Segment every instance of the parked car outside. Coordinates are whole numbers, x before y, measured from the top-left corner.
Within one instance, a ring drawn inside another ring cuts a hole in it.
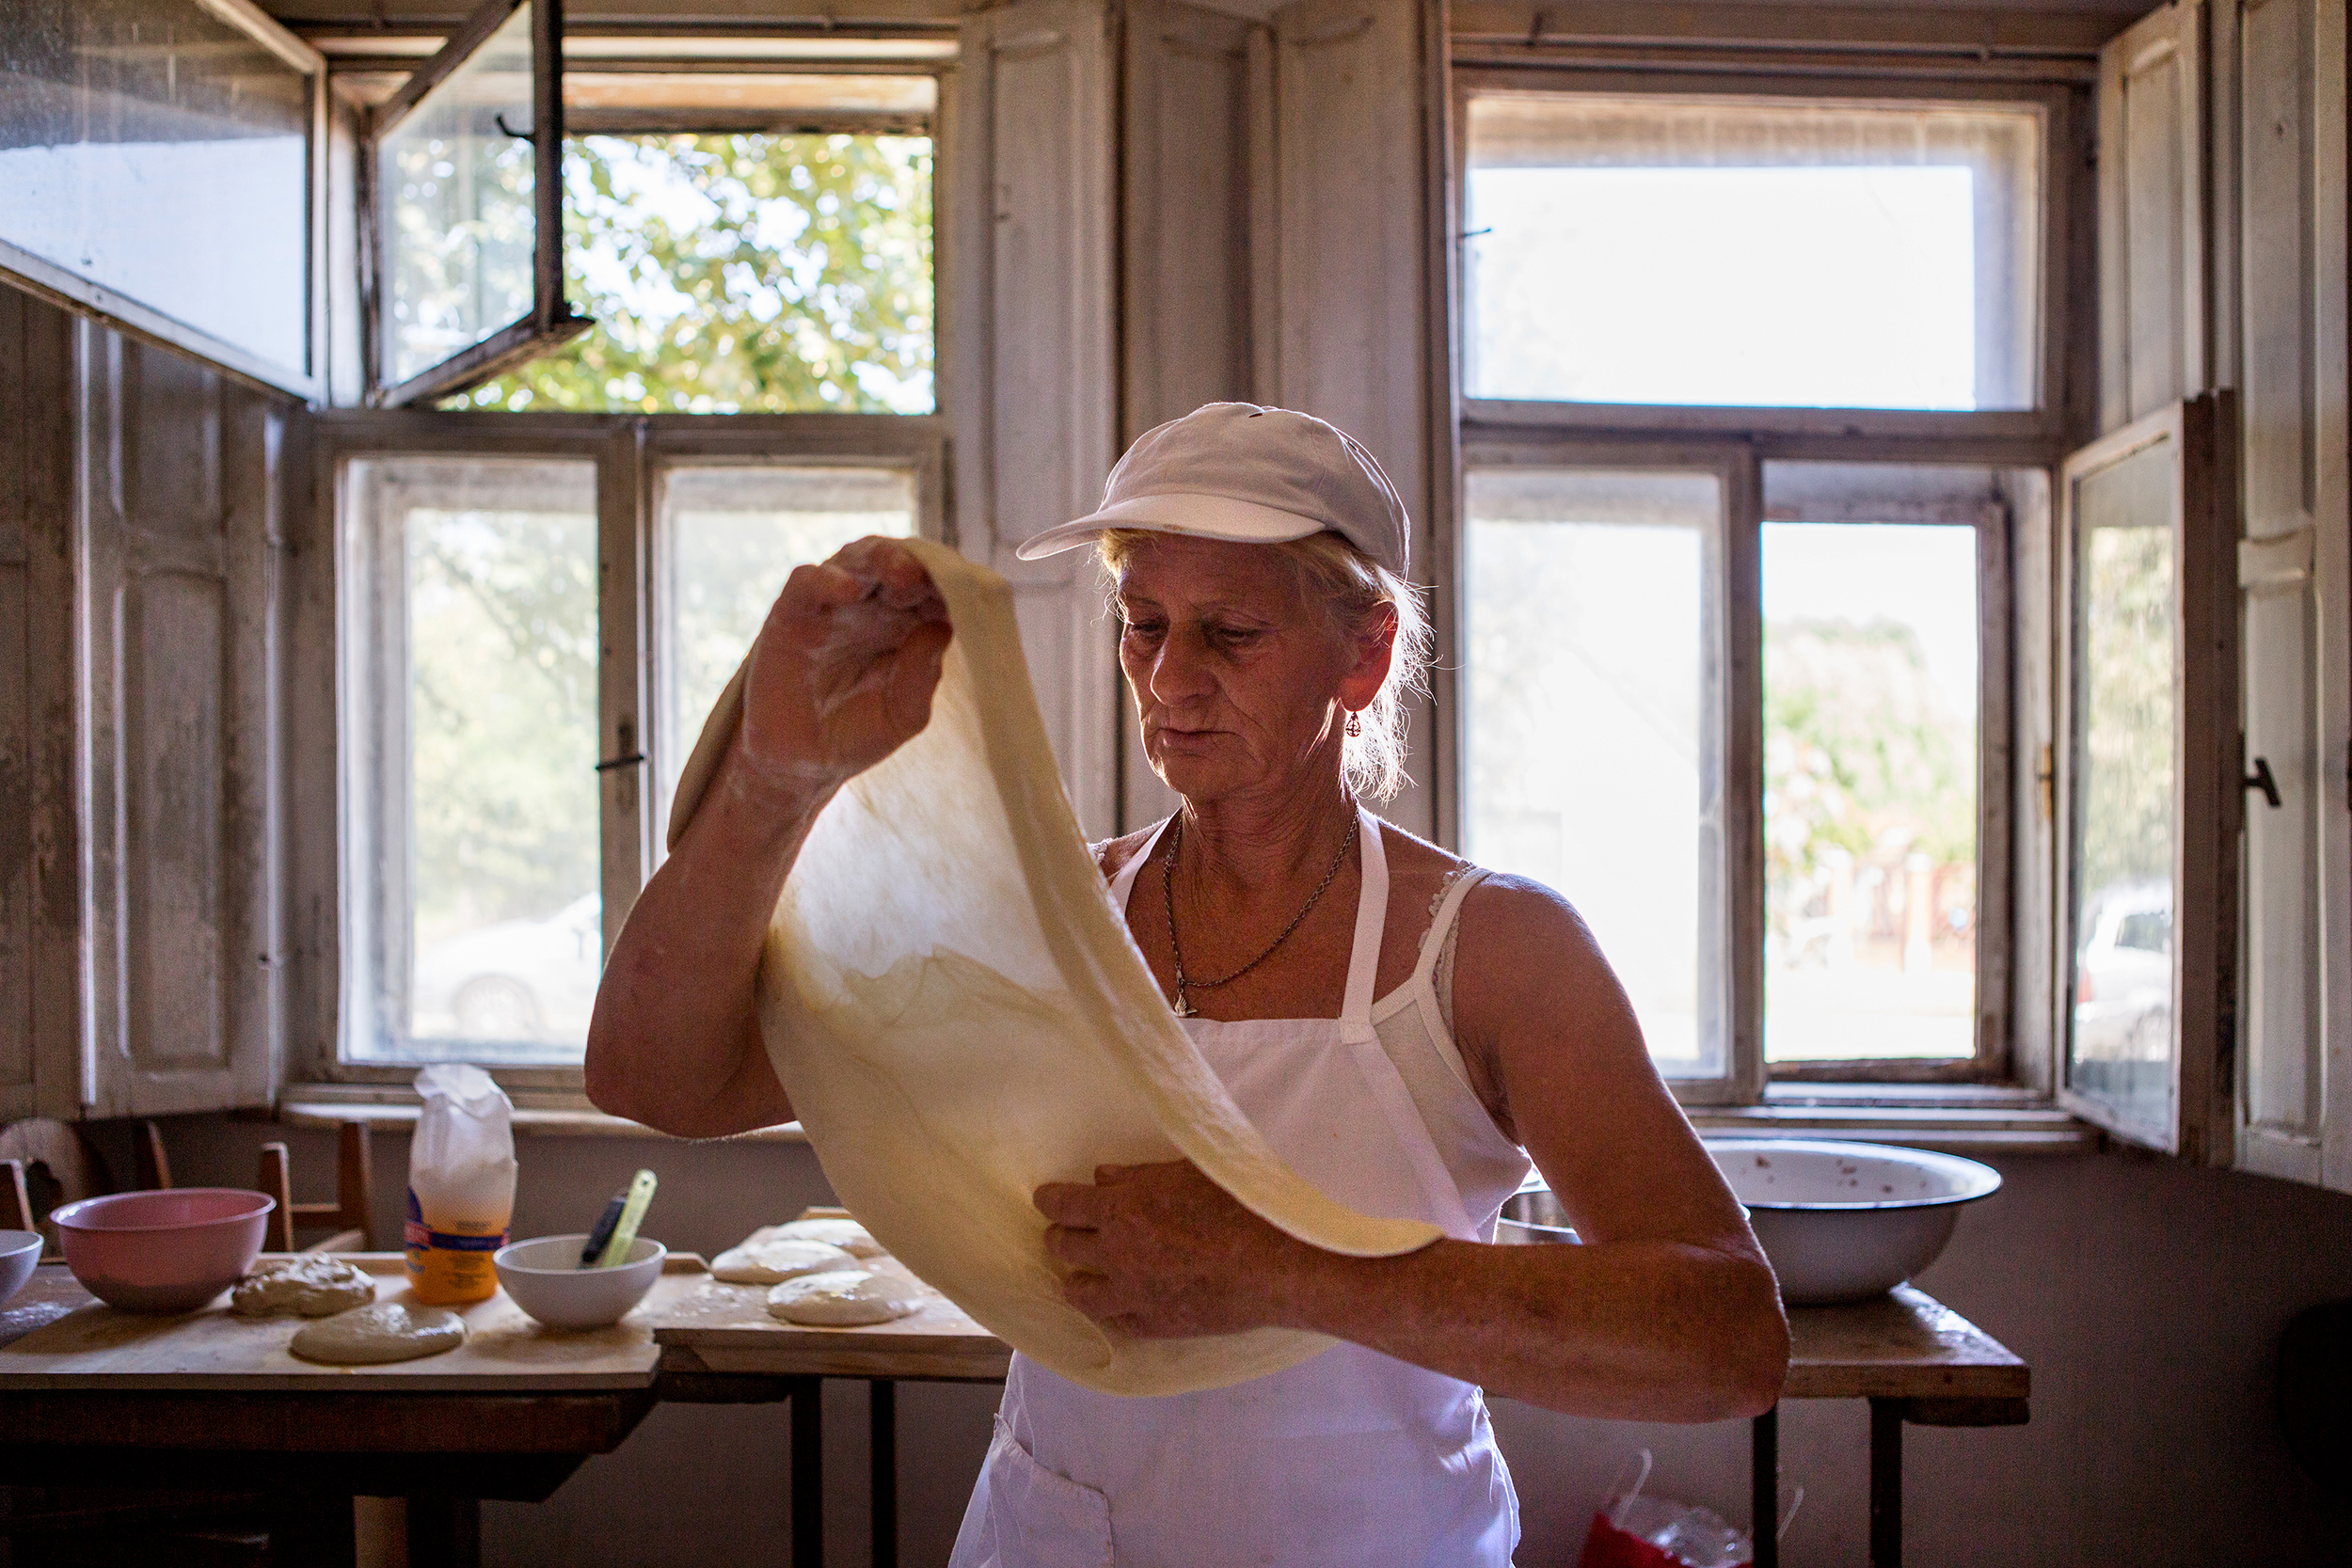
[[[2172,890],[2169,880],[2113,884],[2095,893],[2087,904],[2076,960],[2074,1015],[2075,1060],[2141,1061],[2166,1056],[2170,1032]]]
[[[419,956],[414,966],[411,1022],[412,1037],[579,1050],[584,1043],[602,965],[600,895],[590,893],[543,919],[516,919],[484,926],[436,944]]]

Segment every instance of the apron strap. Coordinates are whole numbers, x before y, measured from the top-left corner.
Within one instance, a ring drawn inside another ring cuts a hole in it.
[[[1352,954],[1341,1018],[1343,1022],[1360,1024],[1369,1030],[1389,897],[1390,881],[1379,820],[1359,804],[1359,852],[1361,866],[1361,883]]]

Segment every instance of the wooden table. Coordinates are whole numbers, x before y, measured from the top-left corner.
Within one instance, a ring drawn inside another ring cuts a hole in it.
[[[736,1396],[793,1400],[794,1568],[817,1568],[822,1560],[822,1519],[802,1501],[821,1496],[818,1390],[826,1376],[868,1380],[873,1402],[873,1561],[877,1568],[897,1568],[894,1381],[1002,1381],[1009,1359],[1009,1348],[933,1291],[921,1313],[895,1323],[857,1329],[803,1329],[775,1322],[764,1312],[765,1288],[712,1285],[673,1302],[653,1319],[654,1338],[661,1348],[661,1387],[707,1386],[714,1398],[728,1386],[774,1385],[769,1391]],[[1901,1430],[1903,1423],[1953,1426],[2016,1424],[2026,1419],[2027,1367],[2007,1349],[1926,1294],[1905,1286],[1887,1296],[1854,1305],[1791,1308],[1792,1356],[1783,1400],[1864,1398],[1871,1402],[1870,1534],[1872,1568],[1891,1568],[1900,1560]],[[1752,1498],[1757,1568],[1777,1568],[1777,1408],[1752,1422]]]
[[[479,1499],[544,1500],[590,1455],[616,1449],[653,1405],[658,1360],[644,1309],[612,1328],[563,1334],[535,1326],[501,1294],[465,1309],[469,1342],[446,1354],[382,1367],[329,1368],[295,1360],[284,1348],[304,1319],[235,1320],[219,1304],[193,1316],[135,1316],[98,1304],[60,1264],[46,1264],[0,1314],[0,1471],[19,1485],[189,1489],[269,1496],[273,1561],[350,1564],[354,1556],[353,1497],[407,1497],[410,1562],[468,1568],[476,1560]],[[648,1308],[690,1288],[702,1277],[702,1259],[681,1256],[655,1288]],[[354,1255],[389,1297],[402,1289],[400,1254]]]
[[[872,1560],[881,1568],[897,1568],[895,1384],[901,1381],[1002,1382],[1009,1366],[1010,1348],[894,1259],[882,1257],[861,1265],[905,1279],[921,1294],[917,1312],[888,1323],[853,1328],[811,1327],[782,1323],[766,1312],[768,1287],[707,1281],[664,1302],[649,1320],[660,1354],[658,1391],[663,1400],[725,1402],[789,1401],[791,1409],[792,1560],[795,1568],[822,1568],[821,1386],[829,1376],[863,1380],[869,1386]],[[848,1217],[839,1208],[810,1208],[798,1217]],[[775,1228],[767,1227],[749,1239],[762,1239]]]
[[[1935,1426],[2022,1425],[2028,1418],[2029,1371],[2026,1363],[1981,1330],[1923,1292],[1904,1285],[1887,1295],[1856,1304],[1792,1307],[1788,1313],[1792,1340],[1791,1362],[1782,1399],[1866,1399],[1871,1407],[1869,1560],[1874,1568],[1895,1568],[1901,1557],[1901,1450],[1903,1423]],[[1777,1566],[1777,1407],[1752,1422],[1752,1517],[1756,1549],[1754,1568]]]

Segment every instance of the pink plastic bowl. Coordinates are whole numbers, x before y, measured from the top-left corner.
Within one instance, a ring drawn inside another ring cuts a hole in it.
[[[125,1310],[162,1313],[193,1311],[242,1277],[259,1254],[275,1200],[262,1193],[224,1188],[189,1188],[128,1193],[83,1199],[52,1212],[67,1263],[77,1280],[104,1302]]]

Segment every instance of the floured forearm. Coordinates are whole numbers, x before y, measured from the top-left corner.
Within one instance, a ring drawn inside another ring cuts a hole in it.
[[[1334,1336],[1481,1386],[1492,1392],[1574,1415],[1603,1418],[1707,1421],[1757,1414],[1776,1399],[1788,1355],[1786,1325],[1770,1269],[1757,1258],[1689,1243],[1643,1239],[1602,1245],[1495,1246],[1443,1240],[1418,1252],[1390,1259],[1346,1258],[1308,1248],[1289,1271],[1279,1311],[1285,1323]]]
[[[800,847],[833,790],[762,778],[743,761],[739,733],[684,836],[641,894],[614,946],[598,992],[586,1061],[586,1091],[598,1107],[679,1136],[718,1136],[787,1121],[793,1113],[760,1043],[756,1015],[756,973],[771,916]]]

